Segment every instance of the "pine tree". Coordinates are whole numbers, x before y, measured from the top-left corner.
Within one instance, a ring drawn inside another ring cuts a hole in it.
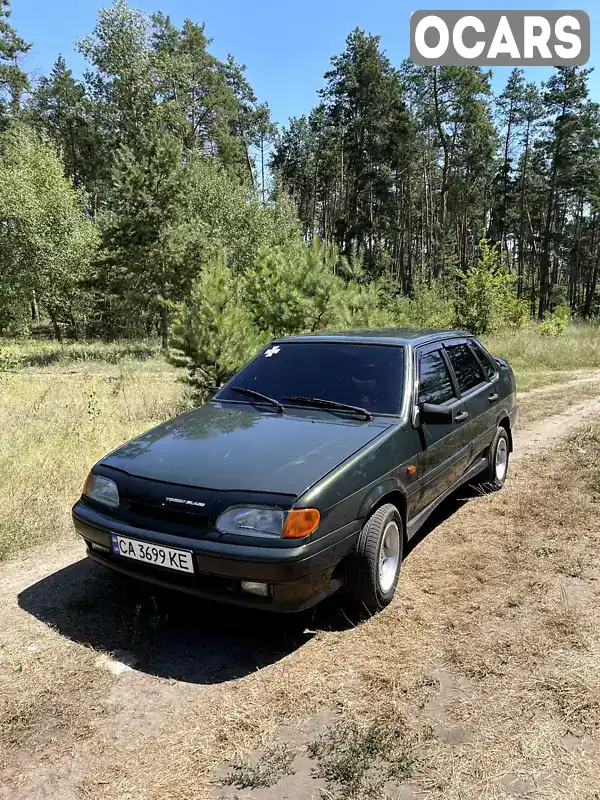
[[[227,380],[268,340],[269,336],[260,334],[253,324],[252,317],[242,301],[240,282],[234,276],[222,256],[217,255],[211,258],[199,277],[194,281],[187,299],[179,308],[175,317],[171,343],[170,360],[177,366],[184,367],[188,370],[189,380],[200,400],[206,400],[212,388],[219,387]]]
[[[571,157],[570,152],[573,140],[577,135],[581,124],[583,108],[588,94],[587,80],[591,70],[574,67],[558,67],[546,84],[543,99],[547,115],[551,118],[549,137],[545,145],[548,161],[548,187],[541,248],[538,311],[539,317],[543,317],[550,305],[551,291],[556,278],[552,271],[552,262],[555,255],[556,235],[559,224],[559,195],[562,183],[566,178],[571,166]]]
[[[157,127],[148,130],[138,142],[135,150],[127,145],[122,145],[115,158],[109,202],[110,211],[104,228],[104,246],[108,254],[107,262],[112,271],[111,280],[120,292],[136,300],[139,308],[149,307],[159,314],[162,346],[167,348],[171,312],[174,304],[183,299],[199,269],[204,239],[202,228],[194,223],[189,212],[191,167],[182,157],[182,145],[174,135]]]
[[[98,173],[103,167],[99,161],[97,151],[100,145],[100,135],[94,124],[92,106],[81,83],[75,80],[63,57],[59,56],[53,67],[49,77],[42,77],[26,108],[25,117],[46,132],[55,143],[60,152],[67,173],[76,187],[85,186],[91,192],[97,195]]]
[[[9,114],[16,117],[19,111],[22,95],[30,88],[28,76],[19,65],[19,59],[31,49],[31,45],[18,36],[14,28],[9,24],[8,19],[11,15],[10,6],[10,0],[0,0],[0,124]]]
[[[507,243],[509,206],[512,199],[511,186],[513,179],[513,156],[524,114],[525,94],[526,87],[523,70],[516,68],[511,71],[505,88],[498,98],[499,122],[503,130],[502,157],[496,177],[492,215],[490,223],[489,236],[499,243],[501,247],[508,251],[508,241]]]

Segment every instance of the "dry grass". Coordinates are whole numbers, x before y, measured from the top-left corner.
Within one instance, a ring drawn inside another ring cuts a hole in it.
[[[128,340],[105,343],[98,341],[58,342],[54,340],[34,339],[23,339],[17,340],[0,338],[0,371],[13,371],[25,368],[36,368],[52,366],[63,368],[67,366],[78,366],[91,362],[109,365],[117,365],[126,363],[130,366],[149,360],[156,360],[159,355],[159,344],[154,340],[140,341]]]
[[[62,742],[67,738],[71,745],[93,737],[92,717],[95,712],[104,713],[102,695],[110,683],[109,673],[100,671],[95,665],[98,655],[89,649],[82,651],[71,643],[71,653],[63,640],[49,639],[42,644],[26,645],[21,641],[15,652],[3,652],[0,661],[0,772],[14,753],[45,751],[53,757],[55,748],[60,752]]]
[[[88,364],[69,374],[53,366],[35,375],[26,371],[15,374],[0,373],[0,560],[26,546],[63,537],[70,531],[70,507],[79,495],[82,483],[89,469],[97,459],[124,441],[182,410],[185,403],[184,390],[165,363],[157,359],[152,362],[126,362],[116,366],[103,364],[94,369]]]

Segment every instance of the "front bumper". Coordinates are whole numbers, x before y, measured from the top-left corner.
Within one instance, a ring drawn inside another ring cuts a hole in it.
[[[241,546],[221,542],[193,539],[135,527],[92,509],[80,501],[73,508],[73,521],[76,532],[86,541],[88,556],[97,562],[119,572],[163,587],[180,591],[207,599],[280,612],[297,612],[313,606],[340,588],[343,582],[343,572],[337,568],[344,557],[354,550],[359,533],[358,522],[334,532],[320,540],[290,548]],[[192,551],[195,571],[194,576],[128,559],[111,553],[110,533],[117,533],[139,540]],[[241,591],[241,581],[253,581],[269,584],[269,597],[260,597]]]

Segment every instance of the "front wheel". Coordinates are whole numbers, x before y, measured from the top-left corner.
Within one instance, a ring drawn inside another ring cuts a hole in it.
[[[385,504],[375,511],[365,524],[360,535],[354,560],[354,567],[350,576],[350,593],[356,605],[361,609],[375,614],[389,604],[395,595],[403,556],[404,536],[402,520],[397,508],[391,504]]]

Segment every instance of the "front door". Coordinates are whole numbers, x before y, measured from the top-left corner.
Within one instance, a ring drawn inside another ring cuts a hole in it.
[[[437,344],[418,349],[416,362],[417,376],[417,405],[432,403],[451,410],[453,419],[451,423],[437,424],[421,424],[418,430],[421,451],[418,458],[418,470],[420,490],[417,512],[422,510],[459,480],[466,469],[469,461],[470,447],[470,438],[468,426],[468,416],[464,402],[458,398],[457,389],[451,377],[442,343]]]

